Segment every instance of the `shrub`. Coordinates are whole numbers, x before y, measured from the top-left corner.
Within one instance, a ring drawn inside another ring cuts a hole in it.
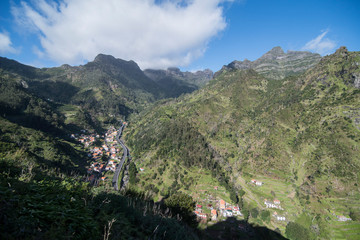
[[[253,218],[257,218],[257,217],[259,213],[258,209],[256,208],[252,208],[254,209],[251,209],[250,213]]]

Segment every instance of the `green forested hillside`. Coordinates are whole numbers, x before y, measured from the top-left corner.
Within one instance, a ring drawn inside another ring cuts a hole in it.
[[[335,54],[324,57],[314,66],[301,75],[292,75],[289,69],[284,79],[273,79],[253,69],[224,68],[207,85],[193,93],[152,103],[160,98],[169,97],[161,86],[152,83],[134,62],[124,61],[100,54],[95,61],[79,67],[62,66],[58,68],[40,69],[29,67],[10,60],[0,59],[0,237],[6,239],[33,239],[106,238],[110,232],[110,239],[128,238],[143,239],[193,239],[202,238],[281,239],[285,236],[292,239],[357,239],[360,233],[359,174],[360,106],[360,53],[340,48]],[[85,183],[88,152],[68,136],[82,128],[103,134],[102,127],[116,123],[120,117],[129,117],[130,121],[124,133],[125,142],[132,156],[132,161],[128,168],[129,183],[124,193],[113,192],[104,186],[95,188]],[[198,224],[194,219],[195,202],[205,205],[212,199],[223,199],[228,204],[238,204],[243,214],[239,219],[229,218],[225,221]],[[279,209],[266,208],[264,203],[270,199],[282,202]],[[286,217],[286,221],[275,220],[278,215]],[[342,215],[352,221],[338,221]],[[253,184],[253,180],[263,183],[260,187]]]
[[[153,175],[162,196],[173,189],[189,189],[192,185],[205,184],[200,181],[192,181],[183,172],[192,169],[199,174],[207,171],[214,181],[222,182],[239,195],[241,189],[246,192],[243,199],[247,208],[264,209],[263,200],[276,197],[284,203],[284,211],[280,211],[291,222],[295,222],[305,228],[311,238],[339,238],[355,239],[360,232],[358,218],[353,216],[352,232],[339,230],[336,215],[358,216],[360,211],[359,198],[359,179],[360,175],[359,146],[360,135],[359,126],[360,92],[358,88],[360,53],[350,52],[341,47],[335,54],[325,57],[316,65],[301,75],[280,80],[269,80],[252,70],[232,70],[224,71],[206,87],[192,94],[159,105],[134,117],[127,135],[127,141],[135,155],[138,165],[153,169],[164,169],[160,172],[154,171]],[[273,229],[278,228],[284,233],[286,224],[273,221],[258,222]],[[255,188],[248,184],[253,177],[264,181],[264,187]],[[196,174],[190,177],[196,179]],[[259,221],[256,217],[252,221]]]
[[[131,78],[127,79],[129,91],[114,93],[118,87],[115,85],[110,88],[106,80],[102,83],[98,81],[104,74],[100,72],[97,80],[89,78],[93,73],[89,68],[82,72],[88,74],[80,79],[81,83],[70,82],[64,75],[65,69],[38,69],[20,64],[11,60],[1,59],[0,64],[0,239],[117,239],[121,238],[150,239],[184,238],[197,239],[198,235],[188,225],[192,221],[182,221],[175,213],[176,207],[154,202],[141,193],[130,192],[119,194],[103,187],[95,188],[87,181],[86,167],[89,163],[88,150],[68,136],[72,133],[78,133],[81,129],[96,130],[103,134],[101,127],[111,123],[119,124],[116,117],[129,114],[132,110],[121,103],[121,98],[128,104],[126,96],[133,94],[134,109],[139,109],[144,102],[142,95],[137,93],[137,88],[143,88],[143,93],[148,86],[144,83],[132,82]],[[106,59],[88,66],[96,72],[109,67],[104,63]],[[113,67],[103,72],[122,71],[121,66]],[[130,77],[132,69],[126,66],[123,75]],[[132,67],[138,68],[136,64],[129,62]],[[186,212],[183,216],[193,217]],[[157,90],[149,88],[153,93]],[[137,76],[132,76],[140,81]]]
[[[109,55],[99,54],[93,61],[81,66],[75,66],[63,65],[59,67],[41,69],[28,66],[6,58],[0,58],[0,74],[3,79],[11,79],[29,92],[49,102],[57,103],[60,111],[65,115],[67,122],[75,124],[79,122],[76,116],[84,119],[86,115],[87,123],[84,127],[98,128],[102,122],[113,122],[120,118],[127,118],[131,113],[140,111],[153,102],[163,98],[176,97],[184,93],[188,93],[193,91],[197,88],[182,80],[175,79],[170,83],[162,81],[158,79],[153,80],[148,77],[144,73],[135,62],[117,59]],[[61,108],[61,104],[66,106]]]
[[[87,181],[86,167],[89,163],[88,151],[81,145],[69,138],[70,133],[78,131],[78,127],[66,122],[63,114],[57,110],[67,107],[72,111],[71,106],[53,102],[37,96],[27,88],[26,84],[12,75],[3,74],[0,79],[0,210],[0,239],[109,239],[129,238],[142,239],[146,238],[155,239],[198,239],[198,234],[188,226],[192,219],[188,212],[179,211],[191,219],[183,222],[176,214],[176,206],[168,205],[154,202],[141,193],[129,192],[123,193],[111,192],[103,187],[95,188]],[[75,116],[78,126],[91,129],[87,122],[92,120],[80,109]]]

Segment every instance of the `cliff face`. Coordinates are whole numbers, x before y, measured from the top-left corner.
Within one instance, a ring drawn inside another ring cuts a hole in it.
[[[246,59],[243,61],[235,61],[223,67],[220,71],[215,74],[217,77],[221,72],[237,69],[254,69],[255,71],[269,79],[278,80],[288,76],[302,73],[320,61],[321,55],[309,52],[301,51],[288,51],[286,54],[281,47],[274,47],[273,49],[266,53],[261,57],[253,62]]]

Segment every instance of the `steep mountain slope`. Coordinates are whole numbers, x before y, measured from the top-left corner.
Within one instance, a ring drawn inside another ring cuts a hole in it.
[[[35,95],[29,88],[32,80],[29,76],[36,78],[42,76],[43,72],[35,68],[27,67],[15,62],[10,62],[16,66],[12,69],[20,73],[2,72],[0,78],[0,239],[68,239],[72,238],[83,239],[99,239],[111,235],[110,239],[129,238],[141,239],[150,238],[161,239],[165,238],[198,239],[197,233],[184,222],[180,220],[171,206],[154,202],[140,194],[129,192],[125,194],[112,193],[102,188],[93,189],[86,180],[86,167],[89,163],[88,151],[80,144],[69,137],[75,127],[64,122],[65,117],[58,109],[58,104]],[[86,126],[86,119],[76,118],[77,123],[88,129],[92,126]]]
[[[320,61],[321,55],[303,51],[288,51],[286,54],[281,47],[275,47],[258,59],[252,62],[246,59],[243,61],[235,61],[223,67],[216,75],[219,75],[220,73],[234,69],[253,69],[257,72],[269,79],[276,79],[278,80],[291,75],[301,74],[314,65]]]
[[[19,81],[6,76],[0,78],[0,111],[1,115],[0,120],[0,158],[4,158],[9,164],[21,167],[24,175],[28,174],[37,175],[35,174],[43,175],[49,172],[71,172],[84,173],[84,166],[86,163],[87,157],[84,151],[80,149],[80,146],[74,143],[67,138],[70,132],[67,125],[64,122],[65,117],[57,109],[57,105],[49,101],[44,100],[30,93],[26,87],[22,84],[22,80]]]
[[[127,140],[135,155],[138,164],[149,169],[161,168],[161,177],[155,176],[157,189],[181,189],[185,191],[193,185],[204,184],[203,182],[193,181],[183,174],[187,171],[202,173],[206,172],[219,182],[236,193],[242,188],[246,193],[243,198],[245,208],[265,209],[263,202],[267,199],[276,197],[280,199],[285,209],[277,211],[286,216],[287,221],[295,222],[306,229],[312,238],[318,237],[327,239],[336,236],[355,240],[360,228],[355,223],[353,233],[339,230],[337,216],[350,214],[357,222],[360,209],[358,201],[360,169],[359,154],[360,140],[359,121],[360,111],[359,68],[360,52],[349,52],[344,48],[340,48],[335,54],[325,57],[302,75],[292,76],[279,80],[273,80],[274,67],[267,77],[265,69],[260,75],[254,70],[240,70],[233,67],[222,72],[204,88],[192,94],[150,109],[134,119],[127,136]],[[275,220],[260,222],[256,217],[251,220],[266,225],[272,229],[279,228],[283,233],[286,224]],[[248,184],[252,178],[260,179],[266,183],[262,188],[253,187]],[[280,49],[274,49],[282,56]],[[285,56],[295,61],[292,56]],[[159,193],[166,194],[167,190]]]
[[[74,66],[64,65],[60,67],[39,69],[21,64],[15,61],[4,58],[0,58],[0,75],[8,78],[15,79],[20,83],[30,92],[39,97],[65,106],[59,109],[66,115],[68,123],[77,123],[75,115],[83,115],[93,123],[86,124],[95,126],[102,122],[110,122],[119,117],[126,118],[133,112],[138,112],[150,103],[163,98],[176,97],[184,93],[188,93],[194,91],[198,87],[185,81],[186,80],[192,81],[197,75],[193,75],[189,73],[181,73],[182,78],[176,78],[164,79],[157,75],[152,75],[152,79],[147,76],[138,66],[135,62],[117,59],[109,55],[99,54],[93,61],[81,66]]]

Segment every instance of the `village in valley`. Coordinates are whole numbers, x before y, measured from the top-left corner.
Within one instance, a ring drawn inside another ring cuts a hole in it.
[[[71,138],[75,139],[84,145],[89,151],[88,156],[90,158],[89,165],[87,169],[88,176],[87,179],[91,184],[97,185],[110,179],[111,179],[121,158],[122,150],[115,138],[117,137],[118,131],[114,126],[110,126],[105,134],[101,135],[94,133],[90,133],[84,130],[79,134],[71,134]],[[231,204],[231,203],[219,198],[213,196],[209,194],[206,198],[201,200],[196,204],[194,213],[197,217],[199,222],[215,222],[223,220],[229,217],[235,217],[241,219],[245,218],[244,217],[238,204]],[[265,199],[263,208],[285,210],[281,207],[279,199],[275,199],[272,201]],[[275,211],[272,216],[278,221],[286,221],[286,218]],[[263,186],[263,182],[253,179],[250,183],[255,186],[259,187]],[[140,173],[144,171],[144,168],[139,168]],[[215,185],[214,190],[217,191],[219,187]]]
[[[116,139],[119,132],[114,126],[110,126],[106,132],[102,135],[82,130],[80,134],[71,134],[71,138],[80,142],[88,151],[89,163],[87,167],[87,181],[96,186],[104,185],[110,187],[112,178],[121,159],[123,150]],[[199,223],[208,226],[220,222],[224,222],[230,218],[232,222],[235,219],[247,222],[251,216],[250,222],[257,224],[261,224],[261,220],[254,218],[253,213],[248,209],[243,211],[239,205],[233,203],[227,198],[225,189],[219,186],[215,186],[210,184],[207,190],[199,190],[204,192],[200,194],[196,194],[196,190],[190,194],[196,202],[194,213]],[[246,182],[246,192],[250,192],[254,193],[252,199],[246,199],[253,202],[252,209],[256,208],[259,215],[264,212],[268,212],[269,216],[267,223],[284,229],[286,225],[294,215],[294,212],[287,212],[285,208],[291,209],[290,205],[295,203],[292,199],[292,193],[286,196],[280,191],[275,190],[270,186],[272,183],[267,183],[265,178],[261,181],[250,177]],[[250,233],[252,231],[248,224],[240,223],[235,226],[238,231]],[[334,214],[334,221],[340,222],[351,221],[350,217]],[[139,167],[139,177],[146,172],[144,167]],[[281,199],[286,200],[286,205],[276,197],[273,190],[277,192],[276,195],[281,196]],[[269,194],[270,191],[273,195]]]
[[[76,140],[83,144],[85,148],[89,149],[88,157],[90,158],[89,163],[87,170],[88,176],[86,180],[95,185],[99,184],[98,180],[105,181],[108,179],[111,179],[111,175],[115,172],[117,164],[120,162],[121,154],[121,148],[116,141],[116,137],[118,133],[114,126],[110,126],[107,131],[104,135],[100,135],[95,133],[89,133],[83,129],[81,134],[71,134],[71,138]]]

